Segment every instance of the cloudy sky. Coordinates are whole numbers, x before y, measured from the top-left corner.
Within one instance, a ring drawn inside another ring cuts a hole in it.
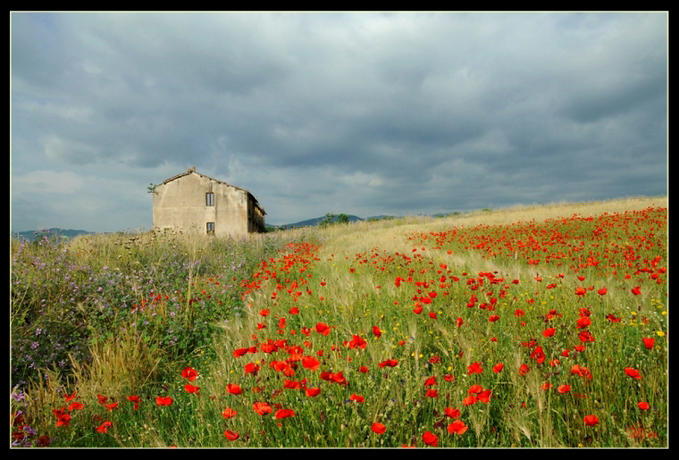
[[[11,13],[11,144],[10,167],[12,231],[56,227],[105,232],[152,228],[152,199],[146,188],[195,165],[199,172],[249,190],[267,211],[267,224],[289,223],[334,212],[362,216],[427,214],[540,203],[599,200],[628,196],[667,195],[668,14],[664,12],[634,13],[422,13],[406,12],[258,13]]]

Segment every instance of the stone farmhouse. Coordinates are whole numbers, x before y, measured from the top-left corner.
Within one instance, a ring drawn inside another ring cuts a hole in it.
[[[195,167],[191,167],[185,172],[172,177],[153,187],[153,227],[158,230],[170,229],[190,233],[199,233],[217,236],[242,236],[255,232],[265,232],[264,217],[266,213],[252,194],[246,190],[196,172]]]

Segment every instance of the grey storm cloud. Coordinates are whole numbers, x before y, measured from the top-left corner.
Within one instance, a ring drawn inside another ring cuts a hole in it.
[[[667,13],[256,13],[12,13],[11,18],[11,119],[12,229],[21,230],[58,221],[100,232],[151,225],[151,206],[146,187],[195,165],[197,170],[251,190],[266,209],[270,223],[287,223],[337,211],[361,215],[427,213],[527,203],[610,198],[632,195],[663,195],[667,193]],[[62,193],[41,192],[60,187],[56,177],[79,177],[83,184],[75,191],[64,182]],[[40,195],[40,220],[31,213],[27,193]],[[59,199],[82,202],[78,209],[60,206]]]

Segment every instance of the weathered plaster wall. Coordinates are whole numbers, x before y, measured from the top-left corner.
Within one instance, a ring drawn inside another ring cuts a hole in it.
[[[206,222],[215,222],[215,236],[234,236],[246,234],[248,230],[247,220],[248,212],[247,206],[248,201],[247,192],[195,173],[191,173],[155,187],[153,201],[153,217],[154,227],[161,229],[166,228],[180,229],[187,232],[195,232],[206,234]],[[214,192],[214,206],[206,206],[205,196],[207,192]]]

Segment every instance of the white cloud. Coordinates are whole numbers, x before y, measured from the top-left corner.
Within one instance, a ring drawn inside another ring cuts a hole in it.
[[[82,164],[90,163],[99,156],[99,147],[90,143],[77,141],[66,139],[56,136],[50,136],[43,140],[44,153],[47,158],[59,162]]]
[[[80,123],[86,123],[94,113],[91,108],[83,106],[64,105],[47,102],[25,101],[14,106],[12,110],[22,111],[28,114],[39,114],[42,116],[53,117]]]
[[[47,170],[38,170],[21,175],[13,175],[11,178],[13,194],[18,195],[41,195],[45,197],[52,194],[72,194],[80,192],[84,189],[86,182],[83,178],[73,172],[65,171],[60,172]]]
[[[343,174],[339,176],[338,181],[342,186],[351,188],[360,187],[379,187],[384,184],[384,180],[380,175],[372,173],[366,173],[359,171],[349,174]]]

